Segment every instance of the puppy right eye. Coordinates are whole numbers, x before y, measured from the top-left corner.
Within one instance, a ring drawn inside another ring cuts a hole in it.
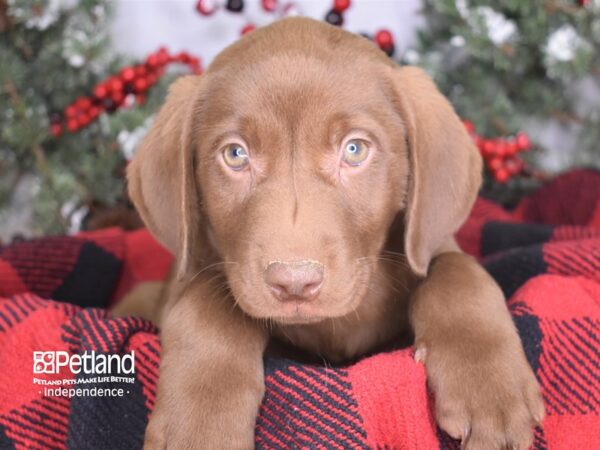
[[[245,168],[249,163],[249,156],[247,151],[242,145],[238,144],[229,144],[224,148],[223,153],[223,157],[225,164],[234,170],[241,170]]]
[[[369,154],[369,145],[365,140],[361,139],[352,139],[345,144],[343,150],[342,159],[348,164],[352,166],[357,166],[364,162],[367,158]]]

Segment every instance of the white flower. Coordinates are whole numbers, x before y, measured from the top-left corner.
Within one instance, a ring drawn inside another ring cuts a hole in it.
[[[81,67],[85,64],[85,59],[83,55],[79,54],[73,54],[68,57],[68,61],[71,66],[76,68]]]
[[[545,49],[547,54],[551,57],[559,61],[566,62],[573,59],[578,48],[585,45],[585,41],[578,35],[576,30],[570,25],[566,24],[556,30],[549,36]]]
[[[490,40],[497,46],[501,45],[511,38],[516,33],[517,29],[514,22],[506,18],[503,14],[499,13],[490,7],[483,6],[476,9],[476,10],[480,17],[482,17]]]
[[[460,15],[463,19],[467,19],[469,15],[469,11],[467,3],[467,0],[456,0],[455,4],[458,11]]]
[[[413,49],[408,49],[404,54],[404,58],[407,62],[408,63],[412,65],[418,64],[420,60],[420,56],[418,52]]]
[[[465,39],[464,37],[460,35],[456,35],[451,38],[450,43],[452,46],[459,47],[463,47],[465,44]]]
[[[481,34],[486,34],[493,43],[497,46],[502,45],[514,36],[517,32],[517,28],[514,22],[492,8],[488,6],[479,6],[472,11],[469,9],[468,0],[456,0],[456,7],[461,17],[469,23],[471,27]],[[455,46],[460,46],[464,45],[464,37],[462,41],[458,35],[451,44]]]

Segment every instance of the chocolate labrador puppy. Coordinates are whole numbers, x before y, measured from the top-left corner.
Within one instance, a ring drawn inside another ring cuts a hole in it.
[[[264,390],[263,353],[271,336],[337,363],[355,358],[409,334],[414,338],[417,359],[425,364],[439,425],[468,448],[526,448],[532,443],[532,426],[542,420],[544,411],[539,389],[498,286],[473,258],[461,252],[452,236],[464,221],[477,195],[482,167],[480,157],[454,110],[422,70],[398,66],[368,40],[317,21],[293,17],[251,33],[222,52],[203,75],[184,77],[173,84],[167,99],[128,170],[130,194],[151,233],[177,256],[177,271],[161,321],[163,351],[157,401],[145,436],[145,448],[252,449],[255,421]]]

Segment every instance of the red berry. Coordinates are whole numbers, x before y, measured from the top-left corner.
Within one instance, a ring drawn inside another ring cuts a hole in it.
[[[494,157],[489,161],[488,165],[489,169],[493,172],[497,172],[498,170],[502,169],[503,165],[503,163],[502,159],[498,157]]]
[[[241,30],[241,35],[244,35],[249,33],[255,30],[256,28],[256,26],[252,24],[246,24]]]
[[[122,91],[113,91],[111,95],[111,98],[114,104],[118,106],[121,105],[124,100],[125,97]]]
[[[186,52],[181,52],[175,56],[175,60],[185,64],[189,63],[190,57],[190,55]]]
[[[469,134],[473,134],[475,132],[475,128],[473,123],[472,122],[468,120],[464,120],[463,123],[465,127],[465,128]]]
[[[520,173],[523,167],[523,161],[518,159],[512,158],[505,162],[505,167],[509,174],[514,175]]]
[[[134,89],[136,93],[142,93],[148,89],[148,83],[146,79],[144,78],[139,78],[135,80],[134,85]]]
[[[124,84],[122,80],[118,78],[112,78],[107,81],[107,85],[111,92],[120,92],[124,89]]]
[[[507,154],[507,147],[506,142],[500,139],[498,139],[495,143],[496,150],[495,151],[496,155],[502,158],[506,156]]]
[[[516,142],[513,140],[511,140],[506,143],[506,155],[510,157],[510,156],[514,156],[517,152],[518,150]]]
[[[131,67],[127,67],[123,69],[122,70],[120,74],[122,81],[126,82],[131,82],[134,80],[135,76],[135,70]]]
[[[527,134],[523,133],[519,133],[516,137],[516,144],[518,149],[522,151],[530,148],[531,144],[530,140]]]
[[[156,84],[157,80],[158,80],[157,76],[153,74],[149,74],[147,78],[148,86],[152,86],[152,85]]]
[[[194,68],[195,67],[200,67],[200,59],[196,57],[192,56],[189,60],[189,65]]]
[[[510,177],[509,173],[506,169],[502,168],[495,172],[494,177],[496,181],[503,184],[507,182]]]
[[[63,130],[62,125],[58,124],[52,124],[50,128],[50,130],[51,134],[55,137],[57,137],[61,135]]]
[[[135,73],[136,77],[143,77],[147,74],[147,70],[145,66],[143,65],[139,65],[135,67]]]
[[[80,97],[76,99],[75,103],[75,107],[81,111],[84,111],[90,108],[92,104],[90,99],[86,97]]]
[[[212,14],[216,11],[218,7],[217,3],[213,0],[198,0],[196,4],[196,8],[197,12],[201,14],[201,15],[208,16]]]
[[[77,131],[79,127],[79,121],[73,118],[67,121],[67,129],[72,132]]]
[[[343,12],[344,11],[350,7],[351,0],[334,0],[334,9],[339,12]]]
[[[79,128],[82,128],[86,126],[90,123],[91,119],[91,118],[88,114],[84,113],[77,118]]]
[[[391,33],[387,30],[383,29],[378,31],[375,35],[374,39],[377,44],[380,48],[385,49],[389,48],[393,46],[393,37]]]
[[[167,48],[162,47],[158,50],[157,54],[158,62],[160,66],[163,66],[169,62],[169,55],[166,49]]]
[[[150,54],[146,60],[146,64],[147,64],[149,68],[153,69],[157,67],[159,65],[158,56],[155,54]]]
[[[496,146],[493,140],[484,140],[483,145],[483,156],[487,158],[489,158],[495,155],[496,153]]]
[[[68,118],[72,118],[76,116],[79,112],[76,107],[72,104],[73,105],[69,105],[65,110],[65,116]]]
[[[104,84],[100,84],[95,87],[94,92],[94,96],[98,99],[104,99],[106,96],[108,92],[107,88]]]
[[[99,116],[100,112],[100,108],[99,108],[96,106],[92,106],[88,112],[88,114],[91,120],[93,120],[97,118]]]
[[[268,12],[274,12],[277,6],[277,0],[263,0],[261,1],[262,7],[263,9]]]

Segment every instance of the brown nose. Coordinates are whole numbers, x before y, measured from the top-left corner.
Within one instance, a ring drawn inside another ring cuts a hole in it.
[[[278,261],[269,263],[265,271],[265,280],[271,290],[280,301],[298,300],[303,301],[308,301],[316,298],[320,291],[324,276],[324,270],[323,265],[317,262],[309,261],[287,262],[280,262]]]

